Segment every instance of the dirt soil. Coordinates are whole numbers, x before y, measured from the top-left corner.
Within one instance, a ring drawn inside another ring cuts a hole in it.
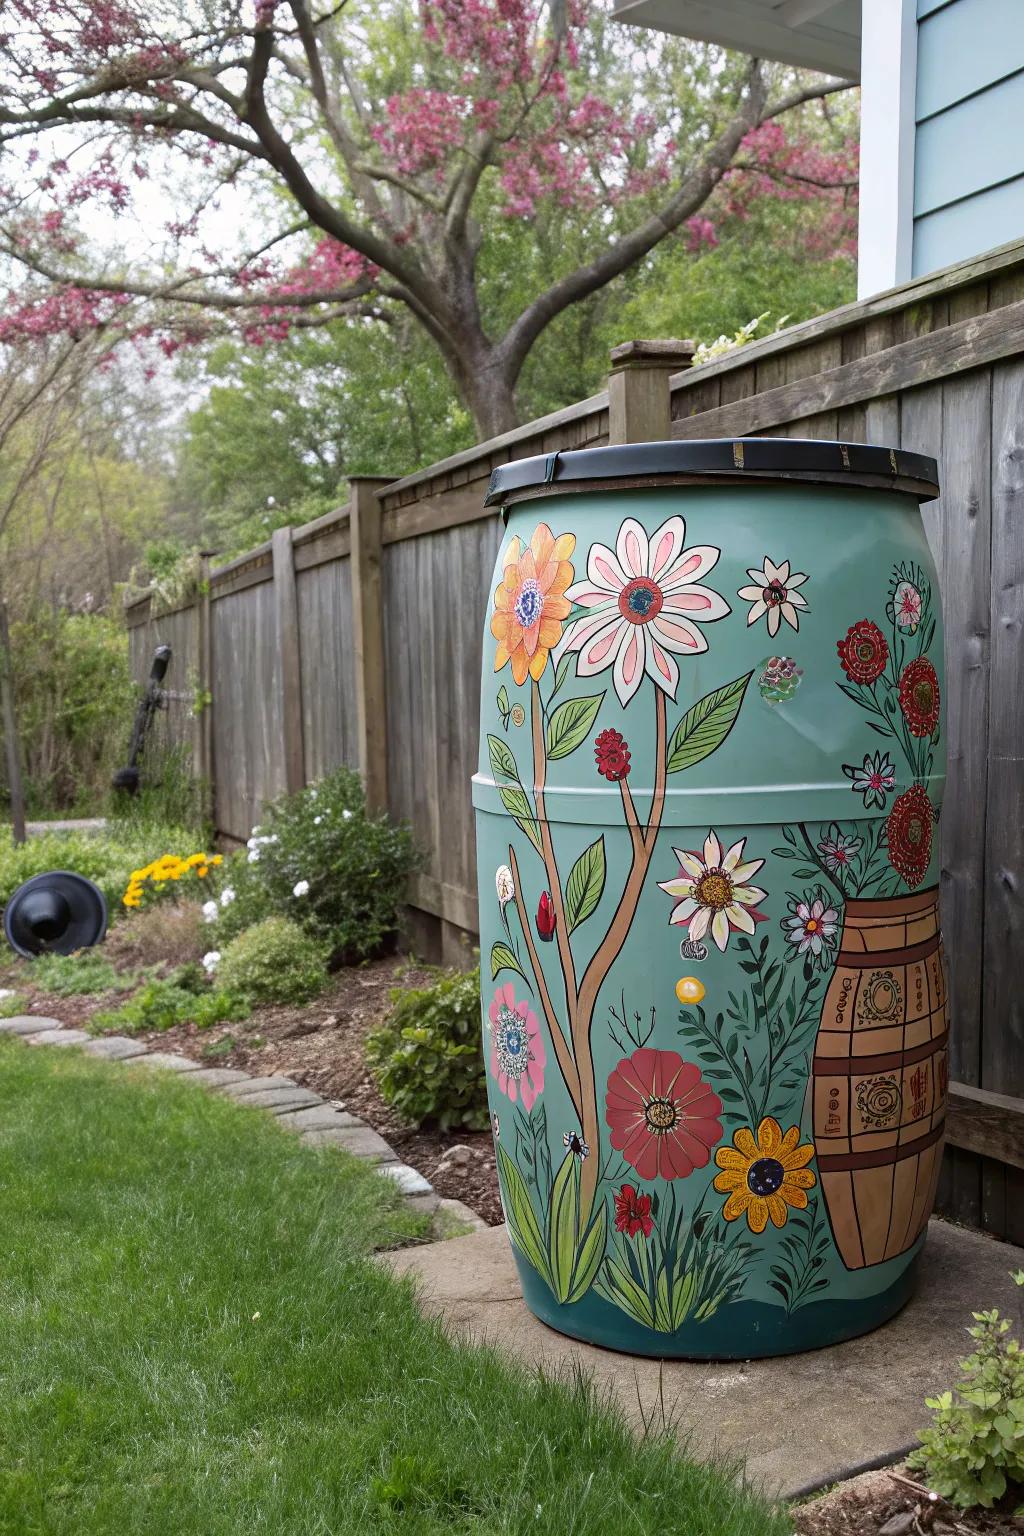
[[[998,1510],[964,1513],[930,1493],[902,1466],[867,1473],[838,1485],[813,1500],[792,1510],[796,1536],[1023,1536],[1024,1520],[1013,1518],[1013,1510],[1024,1502],[1024,1488],[1009,1493]]]
[[[388,1011],[391,987],[425,984],[428,974],[402,958],[390,957],[340,971],[317,1001],[303,1007],[266,1007],[256,1010],[248,1021],[200,1031],[189,1025],[138,1037],[153,1049],[178,1051],[210,1065],[235,1067],[260,1075],[283,1074],[365,1120],[391,1144],[400,1158],[428,1178],[441,1196],[459,1199],[492,1225],[502,1221],[491,1132],[413,1130],[382,1099],[363,1058],[363,1039]],[[110,996],[57,998],[25,987],[25,970],[15,967],[0,975],[0,985],[15,987],[30,997],[29,1011],[55,1017],[69,1027],[83,1027],[96,1009],[117,1006]],[[440,1166],[444,1154],[457,1145],[469,1149],[469,1161]],[[110,953],[116,964],[128,957]],[[113,933],[105,948],[113,950]]]

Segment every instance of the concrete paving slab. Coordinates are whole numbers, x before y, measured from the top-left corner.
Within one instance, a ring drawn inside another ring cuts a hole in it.
[[[49,1029],[60,1029],[60,1021],[40,1016],[15,1016],[0,1021],[0,1032],[4,1032],[22,1036],[37,1033]]]
[[[748,1475],[775,1495],[834,1480],[852,1467],[877,1457],[894,1456],[912,1443],[928,1416],[923,1399],[950,1385],[969,1344],[965,1331],[973,1311],[994,1306],[1015,1317],[1020,1296],[1008,1273],[1024,1266],[1024,1250],[942,1222],[933,1220],[922,1262],[918,1293],[900,1315],[872,1334],[826,1349],[774,1359],[715,1364],[641,1359],[586,1345],[549,1330],[526,1310],[504,1227],[381,1256],[395,1272],[417,1277],[425,1310],[444,1319],[456,1333],[487,1340],[517,1360],[563,1371],[576,1362],[592,1374],[599,1390],[610,1392],[627,1419],[640,1430],[645,1417],[659,1423],[662,1394],[673,1429],[695,1454],[723,1453],[745,1458]]]
[[[375,1163],[393,1163],[398,1161],[397,1154],[377,1133],[367,1126],[359,1126],[351,1128],[331,1129],[315,1129],[302,1132],[301,1141],[308,1145],[336,1145],[356,1156]]]
[[[276,1115],[285,1115],[306,1108],[317,1106],[322,1102],[319,1096],[309,1090],[299,1087],[266,1089],[262,1091],[243,1095],[236,1095],[236,1102],[244,1106],[261,1108],[269,1110]]]
[[[284,1088],[294,1089],[299,1086],[294,1080],[288,1077],[276,1075],[262,1076],[248,1076],[245,1081],[241,1081],[225,1086],[222,1091],[232,1097],[243,1097],[255,1092],[261,1092],[269,1089]]]
[[[190,1081],[202,1083],[209,1087],[221,1087],[248,1079],[250,1075],[236,1069],[220,1068],[202,1068],[191,1075]]]
[[[30,1045],[68,1046],[87,1044],[91,1038],[86,1031],[74,1029],[57,1027],[21,1037]]]
[[[144,1067],[160,1068],[181,1073],[191,1073],[200,1070],[200,1063],[186,1057],[168,1053],[152,1052],[138,1058],[137,1062],[132,1064]]]
[[[281,1122],[285,1128],[301,1133],[312,1130],[349,1129],[360,1127],[364,1123],[347,1112],[337,1110],[324,1102],[316,1106],[301,1108],[282,1117]]]
[[[110,1060],[129,1060],[147,1054],[147,1048],[129,1037],[115,1036],[106,1036],[92,1039],[83,1048],[87,1053]]]

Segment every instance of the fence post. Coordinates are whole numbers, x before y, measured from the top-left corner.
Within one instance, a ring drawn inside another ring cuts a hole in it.
[[[610,354],[612,366],[609,376],[609,444],[619,444],[664,440],[671,438],[671,404],[669,383],[670,375],[691,365],[695,343],[685,340],[633,340],[614,347]]]
[[[194,752],[193,759],[194,773],[201,786],[203,816],[216,824],[215,790],[213,774],[213,734],[211,594],[210,589],[211,556],[205,552],[200,555],[199,578],[194,610],[196,631],[196,686]]]
[[[291,526],[275,529],[272,535],[272,567],[281,696],[281,717],[284,751],[284,788],[287,793],[296,793],[305,786],[305,763],[303,737],[301,664],[292,530]]]
[[[387,740],[383,610],[381,579],[382,511],[376,492],[390,481],[385,477],[351,477],[350,482],[350,560],[358,753],[368,807],[372,810],[387,809]]]

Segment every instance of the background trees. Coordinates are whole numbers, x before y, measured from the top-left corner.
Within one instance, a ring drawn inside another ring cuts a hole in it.
[[[274,339],[339,316],[393,323],[395,308],[412,315],[436,350],[480,437],[506,430],[520,419],[516,390],[535,345],[558,318],[626,273],[680,229],[692,250],[715,238],[718,219],[744,216],[763,196],[829,202],[837,216],[833,247],[842,247],[853,143],[834,118],[809,120],[800,105],[825,101],[841,87],[703,47],[618,26],[585,0],[346,0],[318,11],[305,0],[230,1],[205,8],[122,0],[13,0],[20,21],[0,42],[8,98],[0,108],[0,143],[7,147],[2,235],[8,253],[45,282],[7,321],[8,329],[131,323],[131,300],[148,301],[137,326],[161,331],[166,348],[201,339],[230,315],[251,341]],[[88,259],[75,210],[103,207],[119,222],[145,210],[152,177],[162,178],[175,206],[163,248],[128,264],[110,248],[103,263]],[[230,233],[223,215],[242,199],[249,215]]]

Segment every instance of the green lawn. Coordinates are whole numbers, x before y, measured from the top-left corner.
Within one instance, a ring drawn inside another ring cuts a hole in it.
[[[540,1382],[483,1351],[455,1346],[417,1312],[408,1293],[367,1256],[417,1229],[382,1179],[340,1154],[305,1149],[267,1118],[167,1075],[137,1072],[0,1038],[0,1531],[6,1536],[113,1533],[117,1536],[332,1536],[340,1532],[550,1533],[555,1536],[677,1532],[701,1536],[786,1536],[792,1523],[735,1489],[721,1473],[682,1462],[662,1441],[637,1442],[581,1388]]]

